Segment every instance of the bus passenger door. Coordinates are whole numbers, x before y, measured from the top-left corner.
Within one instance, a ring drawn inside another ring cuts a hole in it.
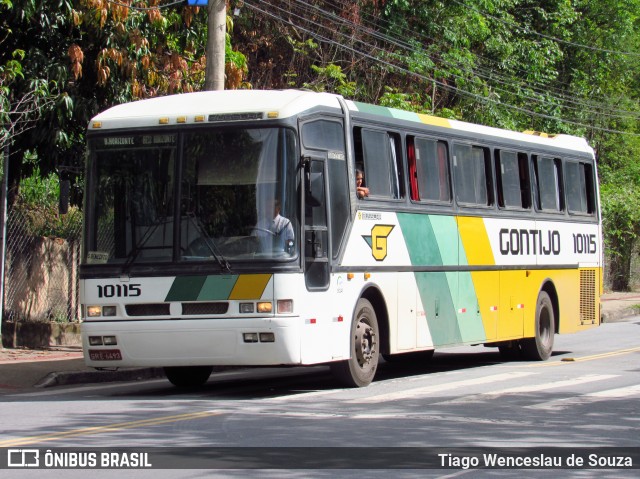
[[[327,290],[329,286],[329,238],[326,206],[325,161],[319,158],[305,157],[304,161],[305,173],[305,198],[304,202],[305,214],[304,237],[305,267],[305,281],[308,290]]]

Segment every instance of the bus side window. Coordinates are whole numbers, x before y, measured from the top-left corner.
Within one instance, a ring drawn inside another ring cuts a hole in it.
[[[333,257],[336,258],[340,250],[340,246],[345,236],[350,213],[348,180],[345,150],[344,130],[341,122],[327,119],[311,120],[302,126],[302,140],[305,148],[314,149],[327,152],[327,160],[329,180],[329,198],[331,210]]]
[[[415,145],[415,156],[417,180],[421,200],[444,202],[450,202],[451,199],[449,173],[449,163],[447,151],[447,147],[446,142],[416,137],[414,141]]]
[[[410,197],[412,201],[420,201],[420,194],[418,181],[417,174],[417,170],[416,151],[415,146],[414,137],[408,136],[406,142],[407,140],[407,154],[409,177],[410,193]]]
[[[373,130],[356,127],[354,131],[354,143],[356,150],[356,165],[362,164],[364,168],[364,181],[369,190],[369,197],[377,197],[398,199],[404,197],[404,187],[401,174],[400,137],[396,134],[378,130]]]
[[[561,160],[557,158],[538,156],[534,156],[533,161],[536,183],[536,190],[537,194],[536,205],[539,210],[546,211],[553,211],[557,212],[564,211],[564,200],[562,186],[562,179]]]
[[[498,205],[503,208],[512,208],[529,209],[531,205],[530,194],[530,185],[528,169],[528,156],[524,153],[518,153],[510,151],[496,150],[495,154],[496,158],[496,172],[498,196]]]
[[[490,206],[494,204],[493,193],[493,187],[490,164],[490,158],[488,148],[461,144],[455,144],[453,161],[454,171],[454,178],[456,190],[456,198],[459,203],[472,206]]]
[[[592,165],[586,163],[573,161],[567,161],[565,164],[565,188],[568,208],[570,213],[576,214],[586,214],[593,215],[595,212],[595,197],[593,171]]]

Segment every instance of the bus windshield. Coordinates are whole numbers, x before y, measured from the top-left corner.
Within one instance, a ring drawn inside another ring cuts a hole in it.
[[[87,196],[84,262],[90,264],[122,264],[126,265],[194,261],[216,262],[228,268],[228,262],[239,261],[272,260],[289,261],[297,256],[298,209],[296,191],[295,137],[291,131],[279,128],[193,129],[179,133],[149,133],[134,135],[118,135],[95,138],[89,142],[91,164],[89,182],[92,193]]]

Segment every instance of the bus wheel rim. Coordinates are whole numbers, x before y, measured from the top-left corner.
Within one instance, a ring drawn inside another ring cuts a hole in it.
[[[364,320],[360,319],[356,327],[355,344],[357,361],[360,367],[364,369],[368,367],[375,353],[376,349],[377,340],[374,329]]]

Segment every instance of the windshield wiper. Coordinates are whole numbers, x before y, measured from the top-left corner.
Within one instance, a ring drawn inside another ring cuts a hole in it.
[[[147,229],[147,230],[140,240],[134,245],[132,249],[127,256],[122,269],[123,273],[128,272],[130,267],[143,249],[146,244],[158,228],[161,223],[165,221],[165,217],[161,221],[156,223]]]
[[[231,267],[228,261],[220,251],[214,240],[208,235],[204,226],[196,215],[192,213],[186,215],[193,221],[202,237],[204,241],[204,243],[211,253],[211,255],[217,262],[222,270],[231,273]]]

